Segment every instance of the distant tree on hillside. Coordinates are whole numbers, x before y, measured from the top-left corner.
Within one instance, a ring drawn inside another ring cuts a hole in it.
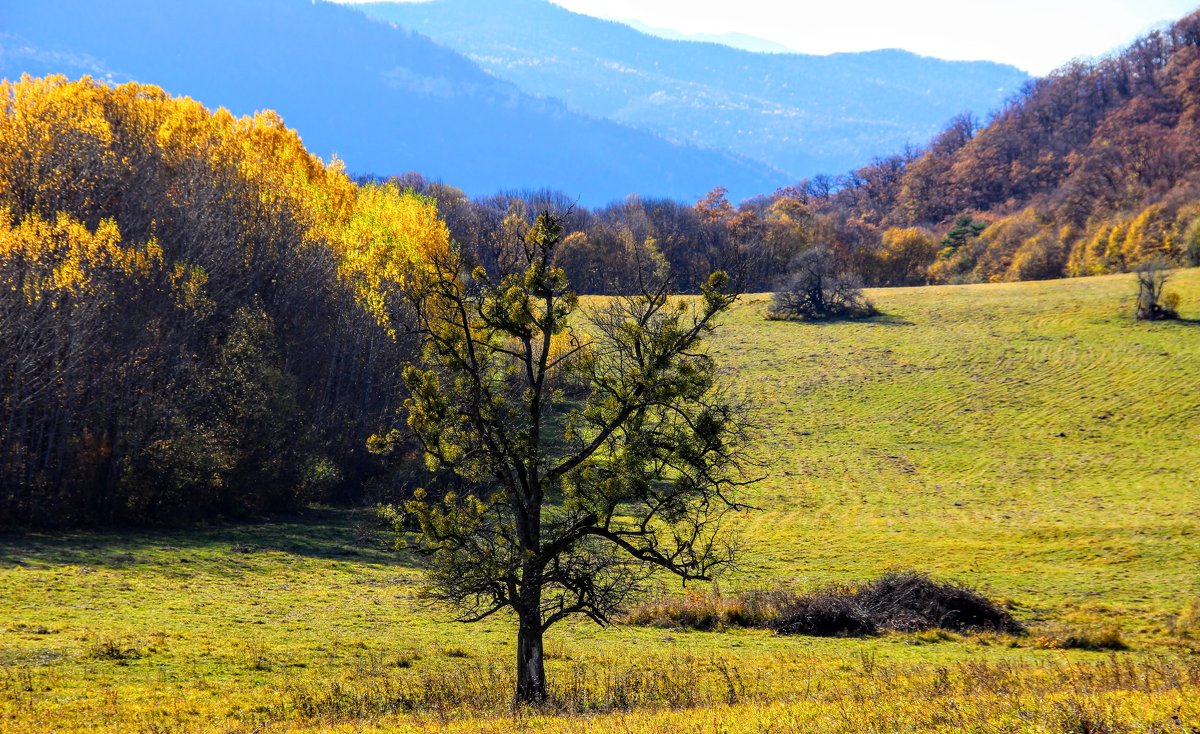
[[[936,258],[938,251],[935,241],[928,231],[918,228],[893,228],[883,232],[879,279],[883,285],[914,285],[926,283],[928,267]]]
[[[1168,266],[1162,258],[1154,258],[1141,265],[1135,270],[1138,288],[1135,317],[1139,320],[1161,320],[1178,318],[1177,307],[1177,297],[1173,294],[1164,294],[1164,290],[1170,274]]]
[[[950,257],[961,247],[966,244],[972,239],[979,237],[987,226],[985,222],[976,222],[970,215],[961,215],[956,219],[955,224],[947,233],[940,243],[942,257]]]

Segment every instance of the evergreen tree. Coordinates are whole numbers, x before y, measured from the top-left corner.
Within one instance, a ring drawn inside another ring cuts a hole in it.
[[[453,476],[438,489],[421,490],[393,516],[400,530],[410,533],[429,558],[428,579],[432,595],[456,606],[463,621],[478,621],[507,608],[518,620],[516,701],[535,704],[546,698],[542,638],[549,626],[577,614],[604,625],[626,596],[639,589],[655,570],[664,570],[685,580],[704,580],[733,557],[721,530],[728,513],[741,508],[737,491],[748,482],[745,412],[720,386],[716,364],[701,348],[717,317],[734,302],[723,273],[712,274],[698,299],[685,301],[672,296],[668,280],[656,272],[643,275],[637,296],[615,297],[585,315],[583,331],[574,321],[580,308],[562,270],[553,264],[564,234],[560,219],[543,213],[511,252],[501,254],[496,276],[478,268],[466,279],[459,253],[433,259],[413,299],[425,347],[420,362],[405,368],[407,423],[423,447],[430,467]],[[376,451],[399,442],[399,432],[373,440]]]

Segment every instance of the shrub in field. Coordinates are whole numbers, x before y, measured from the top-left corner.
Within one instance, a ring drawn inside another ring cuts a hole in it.
[[[875,315],[877,311],[863,295],[861,279],[840,266],[827,248],[817,247],[800,254],[793,263],[790,272],[771,300],[767,316],[770,320],[826,320],[864,318]]]
[[[825,591],[798,598],[795,603],[783,610],[780,617],[771,625],[779,634],[792,635],[798,634],[820,636],[863,636],[877,633],[879,628],[868,612],[856,599],[851,589],[843,587],[833,587]]]
[[[853,597],[879,626],[895,631],[910,632],[936,628],[953,631],[984,630],[1020,634],[1024,629],[1007,610],[975,591],[959,584],[935,581],[926,575],[912,572],[896,572],[887,574],[876,581],[859,588]]]
[[[1037,646],[1048,649],[1071,649],[1095,651],[1120,651],[1130,649],[1122,638],[1118,626],[1111,625],[1101,629],[1065,630],[1039,636],[1037,640]]]
[[[1145,262],[1136,269],[1138,288],[1135,317],[1139,320],[1165,320],[1178,318],[1177,308],[1179,301],[1177,294],[1165,294],[1164,289],[1170,274],[1169,267],[1165,260],[1159,257]]]
[[[819,592],[799,598],[793,606],[784,610],[774,627],[781,634],[850,635],[872,634],[878,631],[914,632],[937,629],[960,632],[971,631],[989,631],[1019,634],[1025,630],[1009,612],[977,592],[959,584],[938,582],[923,574],[912,572],[891,572],[872,582],[846,586],[833,586]]]
[[[800,634],[822,636],[864,636],[886,631],[915,632],[937,629],[956,632],[986,631],[1007,634],[1024,634],[1024,627],[1003,607],[975,591],[960,584],[935,581],[926,575],[909,571],[888,573],[874,581],[830,586],[805,594],[782,588],[750,591],[728,596],[712,593],[693,592],[685,596],[665,597],[642,603],[626,616],[626,622],[638,625],[709,630],[732,626],[767,628],[782,634]]]
[[[1177,636],[1187,638],[1193,638],[1200,637],[1200,598],[1188,602],[1176,617],[1170,621],[1170,631]]]

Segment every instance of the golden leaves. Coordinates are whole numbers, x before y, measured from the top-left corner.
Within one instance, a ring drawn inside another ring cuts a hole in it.
[[[240,254],[248,268],[262,247],[301,246],[328,247],[337,259],[340,277],[350,285],[361,307],[391,331],[390,303],[410,281],[416,265],[449,248],[449,233],[433,200],[389,185],[355,186],[339,160],[326,164],[305,149],[299,136],[272,110],[239,119],[223,108],[212,112],[190,98],[173,97],[155,86],[129,84],[113,87],[86,77],[74,82],[60,75],[37,79],[26,76],[19,81],[0,83],[0,201],[20,225],[4,224],[8,255],[54,263],[51,270],[21,284],[32,293],[45,289],[74,292],[85,289],[99,268],[137,278],[164,264],[164,247],[154,239],[139,247],[123,246],[115,222],[102,221],[90,232],[83,223],[96,223],[125,192],[126,182],[150,175],[159,177],[163,201],[180,211],[209,206],[233,222]],[[192,262],[172,262],[167,279],[181,307],[204,308],[207,274]],[[212,191],[225,197],[212,202]]]
[[[401,191],[396,184],[377,185],[369,184],[357,189],[353,212],[339,232],[333,233],[333,245],[340,259],[339,273],[353,285],[361,305],[381,324],[393,330],[388,302],[400,289],[410,286],[418,268],[450,250],[449,228],[438,217],[436,204],[432,199],[407,191]]]
[[[28,305],[46,299],[56,305],[66,296],[84,297],[108,275],[129,279],[146,279],[163,264],[163,252],[157,242],[152,240],[141,246],[123,246],[116,222],[104,219],[94,231],[65,213],[61,213],[51,222],[34,213],[14,226],[7,216],[0,219],[0,273],[9,289],[22,291]]]

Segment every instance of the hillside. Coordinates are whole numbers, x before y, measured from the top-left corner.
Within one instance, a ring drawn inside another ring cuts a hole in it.
[[[913,144],[925,142],[953,116],[965,112],[984,118],[1020,89],[1028,77],[1016,68],[988,62],[949,62],[892,50],[824,56],[753,53],[714,43],[675,41],[644,34],[627,26],[573,13],[544,0],[496,3],[485,0],[440,0],[421,3],[372,3],[361,6],[367,13],[407,26],[469,56],[493,74],[537,95],[563,100],[571,109],[647,129],[663,136],[741,155],[784,170],[791,179],[846,170]]]
[[[396,175],[413,170],[448,181],[477,196],[503,189],[553,187],[594,206],[637,191],[690,199],[721,183],[744,196],[773,189],[786,179],[768,166],[738,160],[726,154],[671,144],[652,134],[572,112],[555,100],[535,98],[487,73],[466,58],[415,33],[372,21],[354,10],[322,2],[286,0],[192,2],[188,0],[117,0],[103,3],[61,0],[54,2],[0,3],[0,77],[62,73],[74,78],[84,74],[119,82],[136,80],[243,114],[273,108],[301,133],[308,148],[326,159],[338,155],[352,174]]]
[[[559,710],[539,717],[507,714],[512,622],[504,616],[473,626],[445,623],[445,612],[419,600],[417,558],[391,552],[364,516],[330,511],[250,526],[136,533],[25,534],[0,538],[0,661],[0,727],[8,731],[82,730],[383,731],[759,732],[774,724],[796,732],[859,732],[886,722],[903,730],[959,732],[965,720],[988,730],[1078,731],[1081,715],[1109,731],[1147,730],[1174,716],[1183,728],[1200,723],[1198,673],[1177,615],[1200,594],[1194,567],[1200,544],[1200,460],[1193,435],[1200,416],[1197,322],[1140,324],[1131,320],[1132,276],[1122,275],[1067,281],[872,291],[885,317],[859,324],[811,325],[763,321],[765,296],[749,297],[717,331],[714,352],[733,371],[734,385],[761,405],[760,449],[772,476],[756,488],[742,525],[746,553],[742,570],[721,580],[722,588],[859,578],[893,567],[915,567],[980,586],[1009,604],[1034,633],[1027,638],[894,635],[862,640],[779,637],[757,631],[700,632],[581,624],[554,629],[549,674],[567,692]],[[1047,648],[1047,640],[1113,625],[1134,651],[1126,655]],[[1189,319],[1199,319],[1200,268],[1174,274]]]
[[[920,152],[892,156],[844,176],[831,193],[828,181],[798,187],[817,212],[839,222],[841,245],[847,249],[877,249],[888,228],[922,227],[932,231],[923,268],[912,273],[911,283],[928,279],[945,282],[1036,279],[1123,271],[1157,255],[1178,264],[1200,264],[1200,49],[1200,13],[1193,13],[1165,30],[1149,34],[1121,52],[1093,63],[1074,62],[1029,86],[983,127],[959,118]],[[961,239],[939,253],[934,244],[964,216],[988,225],[980,237]]]

